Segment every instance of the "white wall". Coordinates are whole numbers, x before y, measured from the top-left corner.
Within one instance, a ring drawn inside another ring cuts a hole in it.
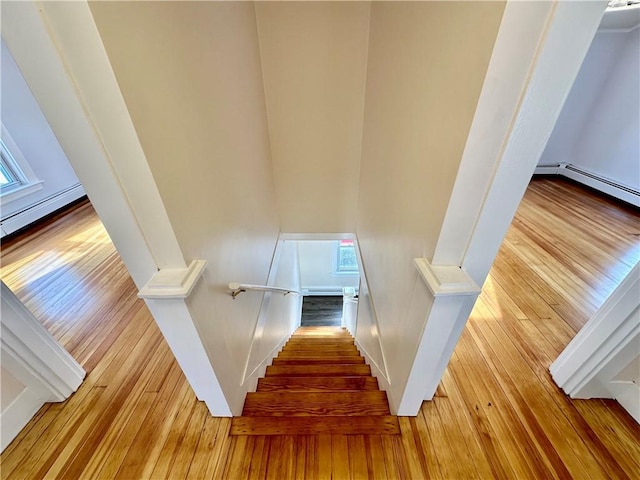
[[[353,232],[355,228],[359,164],[361,149],[370,2],[256,2],[256,10],[275,179],[282,232]]]
[[[226,288],[229,282],[264,284],[267,279],[279,232],[272,172],[255,14],[252,3],[192,2],[188,3],[160,2],[99,2],[91,4],[91,9],[176,236],[186,260],[201,258],[209,261],[204,277],[187,301],[232,412],[239,414],[244,400],[244,392],[238,387],[241,383],[261,304],[261,295],[249,295],[234,301]]]
[[[84,195],[78,179],[15,62],[3,39],[1,46],[1,69],[2,73],[1,92],[1,120],[13,140],[39,180],[43,181],[43,188],[37,191],[3,204],[1,213],[3,234],[10,233]],[[55,196],[75,186],[79,187],[58,201],[52,202],[44,208],[39,208],[35,214],[26,215],[19,221],[4,221],[9,217],[38,203]]]
[[[538,165],[546,165],[558,163],[569,163],[640,191],[640,138],[638,134],[640,128],[640,27],[630,32],[613,32],[601,31],[595,37],[541,159]]]
[[[352,287],[357,288],[359,284],[359,274],[335,274],[336,264],[336,245],[338,241],[319,241],[308,240],[308,241],[298,241],[298,247],[300,267],[301,285],[303,289],[327,287]]]
[[[424,290],[413,263],[413,257],[432,257],[456,175],[504,8],[504,3],[475,2],[462,5],[456,2],[374,3],[371,12],[370,36],[357,235],[369,290],[375,304],[383,350],[388,362],[391,402],[397,406],[413,361],[429,307],[426,291],[418,299],[413,296],[416,288]]]
[[[621,381],[632,382],[640,386],[640,354],[626,366],[615,378],[616,381]]]
[[[27,387],[7,370],[0,366],[0,379],[1,383],[0,388],[0,414],[5,411],[12,402],[17,399],[24,390]]]

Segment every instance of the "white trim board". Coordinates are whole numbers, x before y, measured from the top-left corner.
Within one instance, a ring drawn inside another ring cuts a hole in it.
[[[616,181],[603,176],[597,173],[572,164],[560,163],[558,164],[542,165],[538,165],[534,171],[534,175],[558,175],[572,180],[640,208],[640,191]]]
[[[207,264],[207,260],[193,260],[187,268],[169,269],[160,269],[138,293],[138,298],[163,298],[167,299],[172,298],[187,298],[202,275]]]

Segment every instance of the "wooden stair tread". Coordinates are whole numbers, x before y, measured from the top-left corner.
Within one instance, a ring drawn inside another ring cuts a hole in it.
[[[302,338],[292,338],[284,344],[288,346],[295,345],[307,346],[310,345],[333,345],[337,346],[350,345],[354,345],[354,340],[351,338],[318,338],[310,339],[306,337]]]
[[[390,415],[386,392],[380,391],[359,391],[357,392],[249,392],[246,398],[242,416],[330,416],[334,415],[347,416],[365,416]]]
[[[362,356],[357,350],[329,349],[303,349],[299,350],[291,349],[284,349],[278,354],[285,356],[296,356],[300,357],[311,356],[329,356],[333,355],[342,356]]]
[[[315,417],[308,416],[304,417],[233,417],[231,426],[230,435],[318,435],[322,434],[363,435],[386,435],[401,434],[397,416],[383,415],[381,416],[371,416],[351,417],[337,416]]]
[[[314,339],[318,338],[323,339],[354,339],[351,335],[347,333],[325,333],[321,332],[313,333],[306,333],[296,332],[291,335],[291,339]]]
[[[345,365],[345,364],[360,365],[365,364],[364,358],[356,356],[334,357],[320,356],[322,357],[277,357],[272,361],[272,365],[317,365],[321,364],[326,365],[338,365],[336,364]]]
[[[376,378],[364,376],[354,376],[350,377],[277,377],[259,378],[257,389],[258,392],[267,391],[340,391],[378,390],[378,383]]]
[[[372,373],[368,365],[356,365],[279,365],[267,366],[265,377],[276,376],[356,376],[361,375],[368,376]]]
[[[258,379],[257,391],[247,393],[242,416],[232,419],[231,435],[304,435],[337,434],[383,435],[400,433],[398,418],[391,416],[386,392],[379,390],[377,379],[371,376],[371,369],[356,347],[353,337],[343,327],[301,327],[291,336],[270,366],[266,368],[265,377]]]
[[[301,355],[305,355],[309,352],[334,353],[346,353],[354,355],[361,355],[355,345],[347,346],[342,347],[338,345],[285,345],[279,353],[287,353]]]

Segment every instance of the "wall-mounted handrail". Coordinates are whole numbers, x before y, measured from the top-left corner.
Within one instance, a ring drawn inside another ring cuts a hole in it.
[[[249,290],[258,291],[262,291],[279,292],[285,295],[292,293],[302,295],[302,292],[293,289],[271,286],[245,284],[235,283],[233,282],[228,284],[229,289],[232,290],[231,294],[234,299],[241,293]]]

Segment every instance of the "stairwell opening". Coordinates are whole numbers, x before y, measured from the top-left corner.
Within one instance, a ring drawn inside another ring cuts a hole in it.
[[[300,269],[300,281],[303,298],[300,326],[305,327],[323,326],[346,327],[345,323],[350,323],[350,316],[354,319],[357,314],[357,299],[360,281],[360,275],[355,247],[355,241],[350,239],[338,240],[298,240],[298,257]]]

